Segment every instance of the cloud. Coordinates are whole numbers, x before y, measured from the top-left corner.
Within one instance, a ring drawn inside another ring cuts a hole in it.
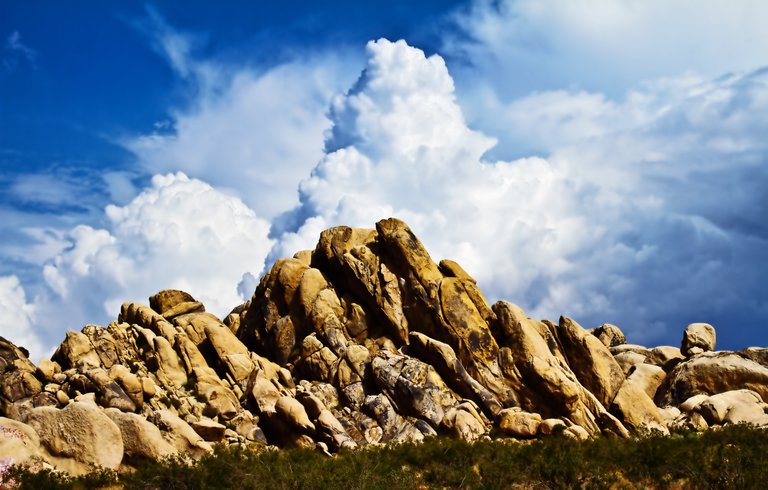
[[[136,155],[138,165],[150,174],[181,171],[210,183],[218,188],[227,188],[237,193],[243,201],[264,217],[271,218],[297,205],[296,184],[322,156],[323,135],[330,125],[326,112],[332,96],[350,84],[359,69],[357,56],[344,48],[313,53],[293,53],[277,64],[262,67],[253,60],[244,63],[230,64],[196,56],[196,47],[204,44],[204,40],[171,28],[158,14],[151,11],[145,30],[179,76],[191,85],[193,95],[186,106],[169,110],[168,119],[157,123],[153,131],[123,138],[121,144]]]
[[[123,207],[111,205],[106,208],[107,228],[98,228],[82,225],[72,228],[64,237],[69,245],[44,266],[43,276],[52,293],[38,303],[39,317],[36,324],[47,342],[53,343],[65,327],[79,329],[84,323],[107,322],[115,318],[123,301],[138,301],[146,303],[148,296],[161,289],[176,288],[187,291],[205,304],[208,310],[222,316],[243,300],[236,289],[244,272],[258,273],[264,266],[264,259],[272,244],[268,237],[269,223],[259,217],[238,199],[216,190],[204,182],[177,173],[153,177],[151,185]],[[66,324],[62,324],[62,311],[66,311]]]
[[[5,54],[2,59],[2,65],[7,70],[12,70],[22,61],[36,67],[37,51],[33,49],[21,42],[21,36],[19,31],[13,31],[6,39],[4,48]]]
[[[406,219],[436,258],[451,257],[465,265],[492,299],[505,298],[521,304],[534,316],[553,318],[567,313],[591,326],[610,320],[626,329],[633,341],[671,341],[688,322],[702,320],[721,321],[726,343],[744,342],[747,332],[741,318],[767,319],[759,278],[768,272],[758,265],[768,263],[765,226],[759,224],[766,211],[766,144],[768,85],[761,71],[708,80],[691,77],[663,79],[640,87],[616,103],[600,93],[581,91],[542,92],[498,106],[510,123],[501,138],[537,139],[547,158],[531,157],[510,161],[483,161],[483,156],[495,141],[468,127],[456,100],[453,82],[441,57],[429,56],[401,41],[380,40],[368,44],[369,65],[349,93],[334,100],[330,115],[333,123],[326,154],[300,186],[300,205],[292,213],[271,258],[313,246],[320,229],[337,224],[368,226],[389,214]]]
[[[0,276],[0,331],[5,338],[28,349],[33,359],[37,360],[43,353],[42,343],[33,330],[32,326],[34,321],[35,309],[34,305],[27,303],[25,292],[18,279],[14,274],[10,276]]]
[[[463,109],[472,125],[496,135],[495,119],[485,103],[485,98],[497,98],[506,103],[534,92],[565,90],[603,93],[612,98],[621,98],[641,82],[663,78],[676,78],[689,74],[705,78],[714,78],[724,74],[747,71],[768,64],[768,58],[762,46],[768,45],[768,32],[764,27],[768,17],[768,4],[759,0],[724,2],[716,0],[680,0],[674,1],[590,0],[586,2],[564,2],[553,0],[476,0],[453,16],[456,32],[445,36],[441,52],[452,60]],[[519,141],[509,142],[504,138],[495,153],[501,155],[520,154]]]

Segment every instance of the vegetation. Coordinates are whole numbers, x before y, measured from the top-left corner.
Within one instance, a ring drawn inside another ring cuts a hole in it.
[[[10,475],[24,488],[93,488],[190,489],[213,488],[273,489],[330,488],[380,489],[415,488],[727,488],[763,488],[768,480],[768,432],[743,426],[731,426],[701,433],[687,432],[664,437],[654,435],[634,440],[603,437],[595,440],[581,441],[558,437],[522,443],[513,441],[467,443],[454,439],[436,438],[422,444],[407,444],[348,452],[329,458],[316,451],[296,449],[275,451],[219,448],[216,453],[191,464],[175,458],[160,463],[146,462],[138,466],[134,472],[118,473],[102,471],[75,479],[48,472],[33,474],[17,468]]]

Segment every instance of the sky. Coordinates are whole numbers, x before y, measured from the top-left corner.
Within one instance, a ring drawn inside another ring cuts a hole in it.
[[[222,317],[252,294],[261,274],[274,260],[314,246],[322,229],[338,225],[370,227],[390,215],[405,219],[435,259],[453,258],[474,276],[490,301],[509,300],[537,319],[570,316],[588,329],[608,322],[620,326],[632,344],[678,345],[687,324],[706,321],[717,328],[719,349],[768,344],[768,34],[768,3],[758,0],[604,0],[346,1],[324,2],[128,2],[1,2],[0,16],[0,335],[28,348],[34,360],[49,355],[67,331],[115,320],[123,301],[140,301],[166,287],[186,290]]]

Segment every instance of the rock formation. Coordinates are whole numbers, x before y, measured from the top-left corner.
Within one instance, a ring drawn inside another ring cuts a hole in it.
[[[149,298],[149,305],[124,303],[116,320],[107,326],[86,325],[81,332],[68,332],[52,358],[34,366],[23,349],[0,337],[0,470],[12,462],[79,473],[98,467],[126,468],[140,460],[179,455],[195,458],[212,451],[213,444],[253,444],[316,448],[326,454],[373,444],[417,441],[442,433],[471,441],[491,437],[528,439],[559,434],[579,439],[608,434],[625,437],[677,427],[701,428],[730,423],[768,424],[768,350],[753,348],[738,352],[714,352],[715,329],[706,323],[687,327],[680,349],[668,345],[651,349],[629,344],[618,326],[606,324],[589,331],[567,316],[556,322],[528,318],[521,308],[504,301],[489,305],[472,277],[452,260],[435,263],[405,223],[389,218],[377,223],[375,229],[332,228],[323,232],[315,249],[278,260],[263,277],[250,300],[234,308],[223,320],[205,311],[205,306],[183,291],[164,290]]]

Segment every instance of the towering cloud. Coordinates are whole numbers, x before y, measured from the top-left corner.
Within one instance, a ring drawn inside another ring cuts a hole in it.
[[[240,302],[237,286],[244,272],[258,273],[264,267],[264,259],[271,245],[268,235],[269,223],[259,217],[238,199],[215,190],[209,185],[178,173],[154,176],[150,186],[124,207],[110,206],[106,209],[107,226],[101,230],[82,225],[71,230],[68,235],[70,246],[44,267],[44,278],[54,293],[38,306],[41,314],[39,325],[60,333],[64,327],[77,329],[83,324],[103,321],[114,316],[124,301],[135,300],[143,302],[159,288],[168,287],[187,290],[205,303],[215,314],[223,315]]]
[[[436,256],[454,258],[466,265],[491,295],[520,302],[535,315],[553,317],[565,312],[589,323],[613,321],[625,328],[636,341],[655,340],[698,318],[730,320],[722,329],[736,336],[743,325],[723,314],[742,307],[744,315],[757,315],[759,301],[754,259],[759,256],[765,264],[764,231],[737,225],[736,217],[753,224],[765,204],[755,180],[765,183],[766,145],[756,136],[765,125],[766,83],[761,72],[706,81],[692,78],[660,81],[628,95],[621,104],[589,92],[558,92],[535,94],[506,107],[511,136],[537,138],[552,148],[548,155],[511,161],[483,161],[483,154],[494,144],[490,138],[468,128],[455,99],[453,82],[440,56],[429,56],[401,41],[379,40],[368,45],[369,63],[353,89],[333,102],[331,116],[334,126],[326,144],[327,153],[300,187],[301,206],[275,227],[283,233],[272,257],[291,253],[299,246],[310,246],[321,228],[337,224],[369,226],[377,219],[393,214],[407,220]],[[733,191],[721,183],[739,185],[744,194],[726,210],[718,207]],[[724,282],[730,284],[729,291],[718,291]]]

